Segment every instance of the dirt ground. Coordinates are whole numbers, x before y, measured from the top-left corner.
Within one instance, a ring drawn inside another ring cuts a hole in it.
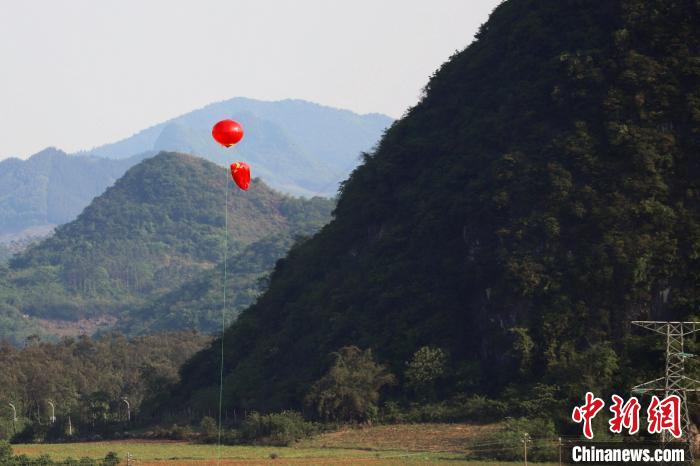
[[[355,448],[377,450],[400,450],[412,452],[439,452],[466,453],[468,444],[473,443],[477,439],[497,429],[497,425],[438,424],[401,424],[399,425],[387,425],[359,428],[347,428],[336,432],[326,433],[299,445],[305,447],[328,448]]]

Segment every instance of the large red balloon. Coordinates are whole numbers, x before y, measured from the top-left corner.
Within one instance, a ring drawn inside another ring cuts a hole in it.
[[[251,178],[250,173],[250,169],[248,165],[244,162],[236,162],[230,165],[231,175],[234,181],[240,189],[244,190],[248,190],[250,183]]]
[[[220,121],[213,126],[212,131],[212,136],[217,142],[226,147],[230,147],[238,143],[243,138],[244,134],[242,126],[238,122],[228,119]]]

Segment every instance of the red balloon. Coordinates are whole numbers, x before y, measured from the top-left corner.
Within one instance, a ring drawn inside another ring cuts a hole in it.
[[[238,122],[228,119],[220,121],[213,126],[212,131],[212,136],[217,142],[226,147],[230,147],[238,143],[243,138],[244,134],[242,126]]]
[[[244,190],[248,190],[250,183],[251,178],[250,173],[250,167],[244,162],[236,162],[230,165],[231,175],[234,181],[240,189]]]

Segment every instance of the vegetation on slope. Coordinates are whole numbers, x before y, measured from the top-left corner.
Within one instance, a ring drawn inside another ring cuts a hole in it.
[[[700,158],[700,6],[692,0],[623,0],[604,2],[509,0],[499,6],[468,48],[454,56],[432,77],[421,102],[389,130],[376,152],[369,154],[343,187],[333,221],[312,239],[296,246],[276,267],[267,290],[225,334],[225,398],[227,405],[272,409],[299,407],[314,381],[319,380],[333,360],[326,355],[348,344],[369,349],[401,379],[412,354],[425,344],[443,349],[449,359],[442,397],[471,392],[525,402],[539,411],[566,417],[565,403],[590,390],[603,394],[614,388],[622,390],[653,375],[659,355],[629,336],[631,318],[691,318],[700,301]],[[218,382],[219,340],[185,364],[173,403],[211,404]],[[402,379],[390,394],[397,399],[416,399]]]
[[[172,291],[147,302],[142,306],[126,310],[114,329],[129,335],[146,334],[154,334],[159,332],[192,329],[211,334],[221,331],[223,311],[228,324],[236,319],[242,310],[248,307],[257,297],[276,261],[284,256],[293,243],[293,239],[289,233],[265,237],[250,244],[235,252],[227,259],[226,282],[227,298],[225,310],[223,303],[223,282],[222,275],[223,263],[219,263],[216,268],[206,271]]]
[[[2,302],[6,299],[0,299],[0,341],[6,341],[16,345],[24,343],[27,338],[33,335],[42,335],[43,332],[37,327],[33,321],[27,318],[13,305],[10,297],[16,294],[12,284],[8,282],[6,277],[10,274],[5,264],[0,264],[0,297],[7,298],[9,302]]]
[[[119,335],[110,335],[96,341],[84,336],[77,339],[66,338],[56,343],[43,342],[37,338],[30,339],[24,348],[18,349],[6,343],[0,345],[0,399],[6,407],[9,401],[17,408],[18,423],[14,428],[10,416],[0,416],[0,440],[12,438],[15,429],[26,437],[16,439],[28,442],[50,437],[54,440],[69,438],[68,416],[74,438],[84,438],[106,433],[110,426],[127,419],[126,406],[122,398],[129,400],[132,412],[137,412],[143,399],[154,396],[178,379],[177,369],[184,361],[208,342],[210,337],[190,332],[182,332],[135,338],[131,340]],[[49,402],[54,402],[57,421],[55,425],[48,423],[51,410]]]
[[[162,153],[132,168],[112,187],[91,203],[76,220],[57,229],[54,235],[13,258],[5,279],[12,287],[1,292],[5,302],[25,313],[41,317],[70,319],[104,313],[119,314],[128,308],[137,308],[150,299],[155,299],[208,271],[211,281],[221,280],[222,269],[212,270],[223,260],[226,188],[228,192],[229,256],[242,261],[231,265],[246,276],[247,282],[238,288],[242,296],[231,296],[247,304],[257,289],[253,281],[269,268],[293,237],[313,233],[329,218],[332,201],[320,198],[300,199],[283,196],[256,180],[246,194],[235,189],[226,170],[202,159],[174,153]],[[206,313],[211,309],[195,309]]]
[[[128,169],[149,154],[143,154],[139,151],[130,153],[129,157],[119,160],[107,160],[95,157],[83,156],[70,156],[57,149],[48,148],[25,160],[9,159],[0,162],[0,236],[15,233],[34,227],[61,224],[73,220],[94,197],[100,194]]]
[[[0,242],[0,264],[6,264],[13,255],[21,252],[28,248],[29,246],[42,240],[51,235],[51,233],[36,235],[24,234],[19,238],[4,242]]]

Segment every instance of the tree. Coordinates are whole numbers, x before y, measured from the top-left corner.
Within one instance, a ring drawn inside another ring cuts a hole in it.
[[[527,328],[521,327],[515,327],[508,330],[513,339],[513,341],[510,353],[517,365],[519,374],[524,375],[529,372],[532,361],[532,354],[534,347],[534,342],[530,336]]]
[[[0,462],[1,460],[3,465],[4,464],[9,461],[12,457],[12,449],[9,443],[8,443],[4,441],[0,441]]]
[[[333,365],[323,377],[314,383],[306,397],[306,403],[317,411],[318,415],[326,420],[345,421],[361,421],[367,419],[371,412],[376,410],[381,387],[395,383],[395,377],[383,366],[376,363],[370,349],[362,350],[355,346],[347,346],[332,354],[336,359]]]
[[[446,353],[440,348],[435,348],[428,346],[424,346],[415,352],[405,372],[406,384],[421,397],[429,398],[434,395],[436,382],[445,375],[448,357]]]
[[[218,433],[218,427],[217,423],[211,416],[206,416],[201,419],[200,425],[200,429],[203,435],[205,440],[216,440]]]

